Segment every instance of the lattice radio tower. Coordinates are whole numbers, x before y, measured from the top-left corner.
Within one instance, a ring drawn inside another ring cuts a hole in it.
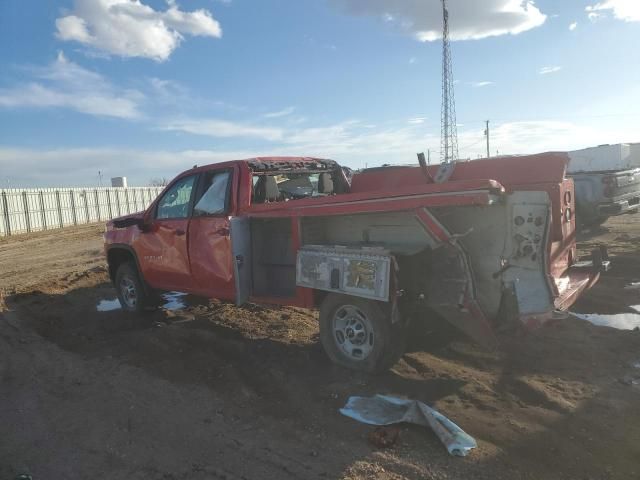
[[[442,0],[443,14],[443,46],[442,69],[442,95],[441,118],[441,163],[449,163],[458,159],[458,146],[456,116],[451,54],[449,36],[449,14],[447,8],[446,0]]]

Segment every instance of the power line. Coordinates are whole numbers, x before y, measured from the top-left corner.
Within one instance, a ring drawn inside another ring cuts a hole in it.
[[[464,151],[484,141],[485,139],[484,137],[471,144],[465,146],[460,149],[463,151]]]

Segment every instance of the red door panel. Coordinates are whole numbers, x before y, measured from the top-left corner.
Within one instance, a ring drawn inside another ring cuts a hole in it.
[[[232,196],[234,175],[233,170],[228,168],[207,171],[202,173],[194,205],[192,218],[189,225],[188,244],[190,258],[193,287],[202,295],[214,298],[225,299],[235,299],[235,289],[229,214],[233,208]]]
[[[165,290],[191,291],[193,285],[188,254],[188,233],[189,219],[158,219],[153,222],[150,231],[139,236],[136,249],[141,257],[141,263],[144,279],[154,288]]]
[[[139,236],[135,247],[139,257],[143,275],[148,284],[155,288],[166,290],[176,290],[189,293],[193,287],[188,248],[188,234],[192,201],[196,185],[197,175],[190,175],[176,179],[160,197],[152,214],[153,219],[148,229]]]
[[[201,294],[209,297],[230,300],[235,298],[234,274],[231,251],[230,226],[228,217],[194,217],[191,221],[189,228],[189,246],[192,275],[195,289]]]

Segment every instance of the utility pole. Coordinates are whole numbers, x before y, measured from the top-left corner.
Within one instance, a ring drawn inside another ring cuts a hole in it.
[[[449,36],[449,15],[446,4],[446,0],[442,0],[443,16],[443,44],[442,67],[442,96],[441,119],[441,163],[446,163],[455,162],[458,158],[458,146],[456,117],[451,54]]]
[[[489,125],[490,121],[486,119],[486,128],[484,134],[485,132],[486,140],[486,144],[487,158],[490,158],[490,130]]]

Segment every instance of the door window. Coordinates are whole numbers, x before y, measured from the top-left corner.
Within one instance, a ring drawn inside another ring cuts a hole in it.
[[[158,203],[157,213],[156,217],[159,219],[177,219],[188,218],[189,214],[189,207],[195,180],[195,176],[190,176],[178,180],[163,196]]]
[[[204,193],[196,203],[194,210],[194,216],[221,215],[227,213],[229,196],[231,173],[230,171],[220,171],[216,172],[208,172],[205,177],[204,187],[203,189]]]

